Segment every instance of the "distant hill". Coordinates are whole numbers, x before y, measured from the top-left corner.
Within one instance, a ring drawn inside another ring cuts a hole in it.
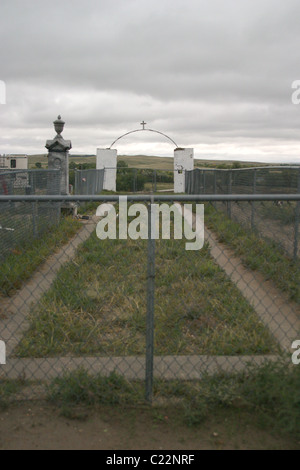
[[[131,156],[119,155],[118,157],[118,161],[124,161],[132,168],[144,168],[173,170],[173,157],[164,157],[140,155]],[[267,166],[269,164],[253,162],[240,162],[229,160],[211,160],[195,159],[195,167],[224,168],[230,168],[239,166],[242,167]],[[43,168],[47,168],[48,163],[47,154],[41,154],[37,155],[29,155],[29,168],[36,168],[36,163],[41,163]],[[70,155],[69,161],[77,163],[91,163],[96,164],[96,155]]]

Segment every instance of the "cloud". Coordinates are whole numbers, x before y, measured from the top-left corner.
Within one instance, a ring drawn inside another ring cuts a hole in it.
[[[66,121],[65,136],[72,140],[74,152],[94,153],[99,146],[108,146],[118,135],[138,127],[143,118],[151,127],[167,133],[182,146],[194,146],[200,157],[204,151],[216,156],[253,153],[264,158],[266,152],[273,157],[298,159],[299,106],[291,104],[292,82],[299,79],[297,47],[299,36],[298,20],[300,12],[300,2],[292,0],[283,3],[276,0],[187,0],[154,0],[150,2],[143,0],[86,0],[44,1],[30,0],[2,0],[0,7],[0,42],[5,45],[0,52],[0,79],[6,82],[7,105],[0,105],[0,154],[11,151],[42,153],[45,140],[53,136],[52,122],[60,113]],[[122,151],[167,154],[171,150],[164,142],[147,134],[122,141]]]

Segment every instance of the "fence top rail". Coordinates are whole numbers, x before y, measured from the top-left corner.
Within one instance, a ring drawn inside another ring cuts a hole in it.
[[[250,171],[257,170],[289,170],[291,169],[296,170],[300,170],[300,165],[295,165],[293,166],[263,166],[255,167],[235,168],[230,168],[226,169],[222,168],[215,168],[199,167],[195,167],[194,170],[186,170],[189,171],[199,170],[204,171],[216,171],[220,172],[237,171],[247,171],[252,170]]]
[[[89,201],[102,202],[104,201],[119,202],[121,198],[127,198],[127,200],[132,202],[137,201],[153,202],[158,201],[174,201],[181,202],[185,201],[196,202],[222,201],[226,202],[233,201],[300,201],[300,194],[248,194],[230,195],[226,194],[210,195],[176,195],[140,194],[115,194],[113,195],[75,195],[71,196],[61,195],[16,195],[12,196],[8,195],[0,195],[0,202],[64,202],[85,202]]]
[[[45,172],[49,173],[58,173],[62,170],[58,169],[41,169],[43,168],[37,169],[13,169],[7,170],[9,169],[4,169],[0,168],[0,175],[10,175],[18,173],[41,173]]]
[[[101,169],[104,170],[102,169],[121,170],[140,170],[138,171],[149,170],[158,172],[160,171],[177,172],[178,170],[179,169],[168,168],[170,169],[162,168],[157,168],[139,167],[105,167]],[[85,170],[80,170],[76,169],[76,171],[83,171]],[[186,171],[188,170],[183,170]],[[191,171],[193,171],[192,169]]]

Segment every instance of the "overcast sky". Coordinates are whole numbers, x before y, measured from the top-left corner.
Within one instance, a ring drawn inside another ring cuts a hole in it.
[[[50,0],[0,0],[0,80],[6,84],[6,104],[0,104],[0,153],[45,153],[46,140],[54,137],[53,121],[59,113],[66,122],[63,136],[72,141],[72,153],[96,154],[96,147],[107,147],[123,133],[140,128],[140,121],[145,120],[148,127],[166,133],[181,147],[194,147],[196,158],[217,158],[264,161],[300,162],[300,105],[292,104],[292,83],[300,78],[300,0],[292,0]],[[119,154],[174,155],[171,143],[159,135],[148,132],[140,132],[119,140],[117,147]]]

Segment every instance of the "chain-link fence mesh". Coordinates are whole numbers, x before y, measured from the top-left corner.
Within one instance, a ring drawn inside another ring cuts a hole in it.
[[[186,193],[189,194],[280,194],[294,194],[300,193],[300,167],[281,166],[279,167],[263,167],[227,170],[219,169],[197,169],[185,172],[186,180]]]
[[[29,387],[34,390],[33,382],[42,384],[70,372],[83,368],[92,374],[100,373],[104,376],[114,373],[146,384],[146,397],[151,402],[153,389],[160,380],[176,380],[187,381],[218,372],[227,373],[240,372],[250,363],[258,365],[265,361],[280,361],[282,357],[291,364],[291,345],[300,335],[300,280],[299,260],[287,257],[279,245],[231,220],[214,206],[215,201],[205,202],[205,216],[204,243],[201,249],[187,250],[186,242],[191,242],[191,227],[189,221],[194,220],[194,235],[203,229],[195,204],[178,196],[163,196],[152,200],[153,204],[165,203],[165,212],[176,200],[186,205],[184,211],[179,204],[169,214],[171,238],[151,239],[152,208],[149,204],[150,196],[132,196],[130,201],[140,206],[124,208],[124,198],[119,200],[118,196],[86,197],[95,206],[90,211],[88,220],[64,219],[60,222],[69,225],[49,238],[39,235],[38,245],[32,245],[29,257],[27,245],[11,256],[1,270],[0,281],[0,339],[6,343],[7,360],[0,370],[1,378],[22,378],[30,382]],[[33,203],[38,206],[42,203],[36,198],[27,197],[26,201],[18,202],[24,213],[30,211]],[[183,239],[175,238],[172,227],[178,213],[182,222]],[[41,251],[41,247],[47,248],[38,265],[33,267],[34,250]],[[260,209],[267,202],[257,197],[255,203]],[[103,206],[96,217],[96,207],[105,202],[110,205]],[[86,203],[86,199],[78,197],[78,205]],[[110,238],[100,239],[105,231]],[[291,195],[290,204],[298,203]],[[138,233],[143,233],[144,239],[138,238]],[[252,199],[245,202],[251,207]],[[146,232],[141,228],[146,222]],[[50,205],[55,198],[49,198]]]
[[[174,171],[165,169],[160,170],[143,168],[138,168],[118,167],[117,172],[116,187],[117,191],[140,192],[146,191],[146,192],[169,191],[173,191],[174,187]]]
[[[19,202],[13,202],[8,199],[7,202],[0,202],[0,260],[1,262],[15,250],[16,252],[25,245],[30,246],[33,240],[38,239],[52,227],[58,225],[60,218],[60,202],[53,203],[47,201],[39,204],[35,202],[25,205]],[[60,195],[60,172],[57,170],[12,170],[7,172],[0,172],[0,195],[12,196],[19,195]]]
[[[106,189],[106,175],[110,176],[110,173],[115,172],[116,174],[116,191],[121,192],[125,191],[134,193],[139,192],[173,191],[174,187],[174,171],[172,170],[161,169],[161,170],[142,168],[132,168],[119,166],[118,168],[108,168],[101,170],[90,169],[86,170],[71,170],[74,174],[74,194],[81,195],[96,195],[101,193],[103,189]]]
[[[75,174],[75,183],[74,194],[80,195],[84,195],[88,194],[91,195],[95,195],[99,194],[103,191],[104,175],[104,170],[89,169],[85,170],[74,170]]]
[[[230,170],[196,170],[186,173],[186,190],[188,194],[300,194],[300,167],[268,167],[266,168],[257,168]],[[264,238],[277,245],[285,251],[287,255],[295,259],[299,256],[300,242],[299,226],[300,220],[300,202],[275,200],[261,203],[252,202],[225,202],[220,201],[215,203],[215,207],[226,214],[232,220],[243,226],[247,230],[258,232]]]

